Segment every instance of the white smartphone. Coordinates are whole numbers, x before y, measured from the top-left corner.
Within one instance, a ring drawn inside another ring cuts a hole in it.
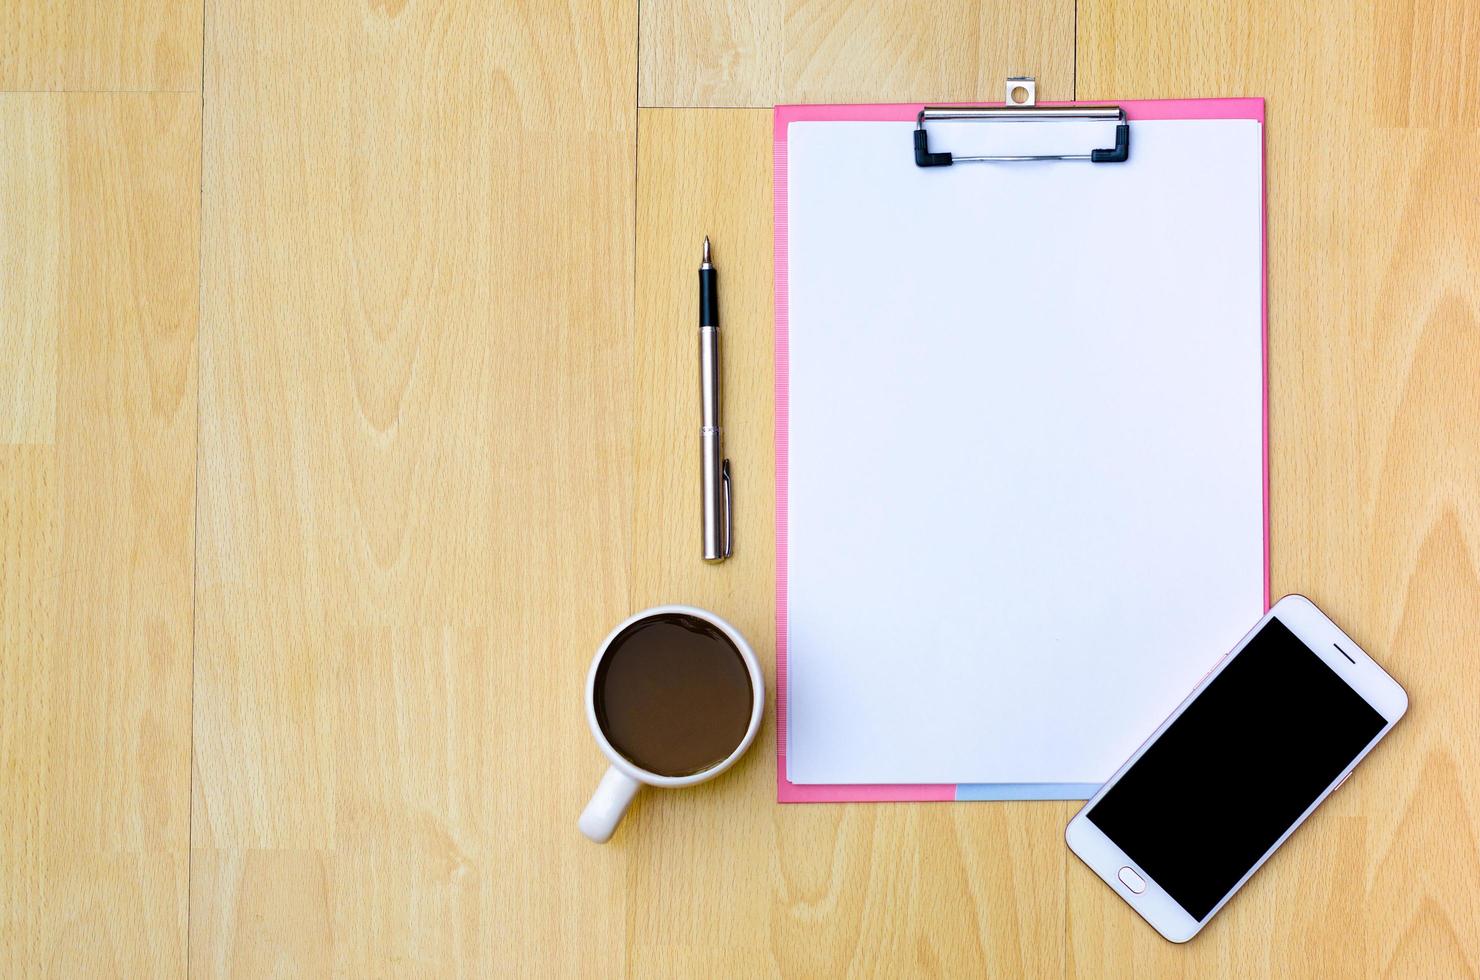
[[[1281,599],[1217,665],[1070,822],[1065,833],[1069,848],[1166,939],[1180,944],[1194,936],[1329,794],[1333,792],[1406,711],[1408,699],[1403,689],[1308,599],[1294,594]]]

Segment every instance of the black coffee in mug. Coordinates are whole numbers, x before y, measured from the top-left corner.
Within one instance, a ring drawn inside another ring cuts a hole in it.
[[[702,772],[726,760],[744,739],[750,723],[754,696],[746,661],[726,634],[706,621],[680,613],[666,613],[645,618],[625,628],[610,644],[595,674],[593,700],[598,725],[613,748],[636,767],[661,776],[682,777]]]

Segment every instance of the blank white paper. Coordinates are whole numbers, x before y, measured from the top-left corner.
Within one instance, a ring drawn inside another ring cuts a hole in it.
[[[923,170],[913,164],[910,122],[799,122],[789,126],[788,775],[796,783],[1098,783],[1109,776],[1263,612],[1261,131],[1254,120],[1134,121],[1127,164],[1053,163],[971,164]],[[1099,124],[1020,125],[968,123],[930,125],[932,149],[1012,152],[1004,141],[1052,138],[1068,146],[1110,146],[1112,128]]]

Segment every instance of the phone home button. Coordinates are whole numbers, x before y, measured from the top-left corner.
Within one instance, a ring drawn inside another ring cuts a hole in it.
[[[1145,892],[1147,882],[1135,871],[1129,867],[1122,867],[1118,873],[1119,880],[1136,895]]]

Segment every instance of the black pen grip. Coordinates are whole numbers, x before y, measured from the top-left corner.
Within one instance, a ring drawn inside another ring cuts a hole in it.
[[[712,268],[700,268],[699,273],[700,297],[699,326],[718,326],[718,310],[716,270]]]

